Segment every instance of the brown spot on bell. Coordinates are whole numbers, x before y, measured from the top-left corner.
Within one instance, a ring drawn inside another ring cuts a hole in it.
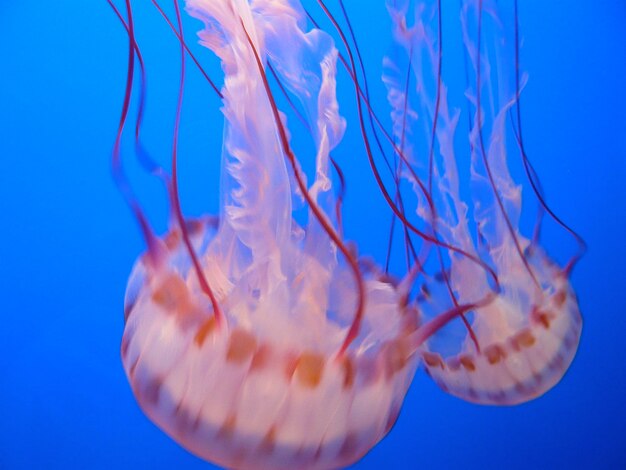
[[[526,329],[521,331],[513,337],[511,341],[513,348],[519,351],[520,349],[529,347],[535,344],[536,339],[530,330]]]
[[[438,367],[444,370],[445,366],[441,357],[439,354],[429,352],[425,352],[424,351],[423,356],[424,361],[428,367]]]
[[[493,365],[498,363],[502,360],[506,358],[506,352],[502,346],[495,344],[491,345],[484,349],[484,354],[489,364]]]
[[[460,364],[469,372],[473,372],[477,369],[476,368],[475,364],[471,356],[467,355],[466,355],[459,357]]]
[[[237,328],[232,331],[229,341],[226,359],[228,362],[241,363],[252,357],[256,350],[256,338],[250,333],[240,328]]]
[[[201,348],[208,335],[213,332],[217,324],[215,316],[213,315],[203,323],[200,326],[194,338],[195,343]]]
[[[325,363],[324,357],[319,354],[307,352],[305,352],[298,358],[295,370],[295,376],[300,384],[308,388],[316,388],[320,383]]]

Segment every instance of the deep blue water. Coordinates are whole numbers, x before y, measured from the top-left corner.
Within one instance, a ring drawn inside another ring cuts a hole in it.
[[[118,350],[123,329],[122,302],[126,280],[135,257],[145,248],[136,225],[112,182],[109,163],[124,88],[127,40],[105,0],[77,2],[0,2],[0,206],[3,218],[0,234],[0,293],[3,300],[0,333],[0,468],[208,468],[205,464],[174,443],[142,414],[135,402],[121,366]],[[355,468],[571,468],[626,468],[625,267],[626,203],[624,188],[626,173],[626,4],[619,0],[525,2],[520,11],[524,40],[521,60],[531,79],[522,97],[526,144],[555,211],[584,237],[590,249],[571,277],[585,321],[579,353],[563,381],[544,397],[521,406],[507,408],[477,407],[443,393],[419,370],[396,426]],[[181,196],[186,213],[195,215],[217,207],[216,178],[222,130],[218,101],[194,70],[190,75],[181,136]],[[149,67],[149,102],[145,127],[146,140],[154,156],[165,162],[169,156],[176,87],[177,42],[147,2],[136,2],[138,32]],[[383,1],[347,1],[371,75],[375,76],[387,47]],[[360,243],[361,250],[381,257],[381,233],[364,229],[362,218],[376,208],[362,199],[368,190],[355,189],[346,204],[348,236]],[[160,231],[164,228],[164,194],[159,186],[130,164],[130,174],[150,217]],[[216,60],[196,47],[211,73],[220,78]],[[200,24],[186,19],[188,39]],[[561,250],[558,231],[553,231],[551,244]],[[345,169],[355,180],[360,169]]]

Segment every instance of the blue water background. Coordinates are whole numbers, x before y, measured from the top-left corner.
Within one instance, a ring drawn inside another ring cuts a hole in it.
[[[129,269],[144,245],[133,219],[111,180],[109,161],[123,96],[127,47],[126,35],[105,1],[13,2],[0,1],[0,278],[0,468],[206,468],[210,467],[185,451],[152,424],[138,408],[122,370],[118,351],[123,328],[122,301]],[[417,374],[395,429],[354,468],[626,468],[626,274],[626,195],[626,4],[620,0],[521,2],[523,37],[522,61],[531,78],[522,98],[526,145],[555,211],[587,240],[590,249],[572,276],[585,322],[578,356],[562,382],[545,397],[518,407],[498,408],[471,405],[441,392],[421,370]],[[223,130],[218,101],[191,66],[181,137],[181,196],[186,214],[197,214],[217,208],[216,174]],[[149,101],[145,129],[146,142],[156,158],[165,163],[169,155],[177,79],[177,42],[147,1],[137,3],[137,26],[149,69]],[[353,183],[346,203],[348,236],[358,242],[362,251],[382,258],[385,234],[366,228],[368,215],[384,209],[364,168],[346,166],[348,181],[369,181],[370,186]],[[386,52],[389,24],[381,1],[347,1],[371,77],[380,73],[380,57]],[[130,163],[128,168],[143,203],[159,231],[166,227],[164,190]],[[562,260],[574,249],[562,232],[547,230],[546,241]],[[209,70],[219,80],[218,61],[195,46]],[[353,95],[344,87],[342,103],[352,120]],[[192,39],[199,23],[186,19],[187,37]],[[379,84],[376,99],[385,100]],[[359,147],[358,135],[347,136]]]

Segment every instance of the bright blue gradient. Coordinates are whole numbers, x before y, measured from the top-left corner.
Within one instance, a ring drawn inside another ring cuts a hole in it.
[[[59,468],[209,468],[158,430],[139,410],[120,364],[119,348],[123,327],[122,303],[127,275],[145,244],[110,175],[110,157],[121,106],[126,70],[127,38],[105,0],[50,2],[0,2],[0,206],[3,220],[0,235],[0,292],[2,299],[0,335],[0,469]],[[522,98],[526,147],[542,179],[551,207],[586,239],[590,249],[572,276],[585,322],[578,355],[563,381],[543,398],[521,406],[506,408],[481,407],[465,403],[440,391],[422,371],[418,371],[396,426],[355,468],[626,468],[626,274],[626,182],[626,6],[623,1],[563,2],[520,2],[523,36],[522,61],[531,78]],[[218,100],[191,65],[181,135],[181,198],[186,214],[215,211],[222,126]],[[144,138],[153,156],[166,164],[170,151],[178,71],[177,42],[147,1],[137,3],[137,33],[148,63],[149,97]],[[346,1],[352,16],[375,95],[385,110],[381,85],[374,82],[389,41],[383,0]],[[362,219],[383,206],[370,177],[362,178],[369,186],[350,185],[367,167],[343,167],[348,177],[347,236],[359,243],[362,252],[382,257],[385,234],[366,229]],[[129,162],[129,174],[144,206],[160,232],[165,228],[165,194],[159,185]],[[545,233],[549,247],[572,253],[567,236],[553,228]],[[354,98],[345,79],[339,88],[349,121],[354,127]],[[220,81],[219,65],[209,52],[193,46],[212,75]],[[191,42],[200,23],[186,18],[186,33]],[[359,150],[358,133],[347,135]],[[126,156],[132,157],[131,145],[124,146]]]

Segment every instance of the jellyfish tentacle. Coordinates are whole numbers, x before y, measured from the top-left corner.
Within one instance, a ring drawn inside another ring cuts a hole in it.
[[[399,156],[401,161],[407,168],[410,173],[414,183],[418,185],[425,196],[430,209],[434,210],[430,196],[424,184],[408,161],[402,148],[395,142],[378,117],[369,100],[369,94],[367,90],[367,80],[364,75],[365,89],[362,88],[356,75],[353,55],[345,35],[335,19],[322,1],[317,1],[338,32],[346,48],[350,62],[340,53],[339,58],[354,84],[357,94],[357,107],[366,153],[376,181],[383,194],[384,199],[393,212],[394,217],[398,217],[402,222],[406,240],[408,231],[414,233],[426,242],[448,249],[468,258],[485,269],[494,281],[496,291],[498,287],[498,279],[492,269],[478,258],[469,253],[438,239],[436,235],[431,235],[421,230],[408,220],[404,208],[401,195],[399,195],[398,203],[394,202],[384,184],[377,166],[373,158],[369,141],[363,122],[361,103],[361,98],[370,116],[392,147],[394,154]],[[397,175],[390,164],[385,152],[381,149],[384,160],[394,179],[394,183],[398,185]],[[309,19],[318,27],[317,23],[311,14],[307,12]],[[358,58],[360,55],[358,45],[355,40],[355,47]],[[351,23],[347,17],[348,26],[351,30]],[[378,143],[378,136],[375,131],[374,135]]]
[[[121,158],[121,142],[130,107],[135,67],[135,55],[138,48],[135,38],[132,9],[130,0],[126,0],[127,22],[125,23],[123,17],[113,3],[109,0],[109,4],[126,29],[129,41],[126,82],[123,103],[111,159],[111,168],[114,181],[128,206],[136,219],[148,248],[148,257],[153,265],[158,266],[162,261],[164,253],[162,245],[154,233],[133,191],[129,181],[124,171]]]
[[[482,24],[483,14],[483,0],[478,0],[478,12],[477,43],[475,55],[476,83],[476,119],[475,121],[481,157],[497,204],[519,257],[528,273],[537,287],[540,287],[539,282],[535,274],[532,270],[524,254],[517,234],[508,215],[494,179],[494,175],[486,151],[483,132],[483,114],[481,102],[481,91],[482,87],[481,74],[483,68],[481,64]]]
[[[185,245],[192,262],[202,291],[209,297],[212,307],[213,314],[219,327],[225,320],[225,319],[213,290],[210,286],[204,273],[197,255],[191,241],[183,215],[179,195],[177,166],[179,129],[182,110],[185,82],[186,69],[185,56],[185,46],[183,40],[183,29],[182,22],[178,0],[174,0],[178,29],[178,37],[180,40],[180,48],[181,60],[178,95],[176,108],[173,134],[172,153],[172,176],[171,195],[174,214],[180,230]]]
[[[526,151],[522,134],[521,104],[519,96],[521,92],[520,77],[520,50],[518,6],[518,1],[514,0],[514,40],[515,62],[515,74],[516,108],[517,125],[515,131],[515,135],[523,162],[525,171],[528,179],[542,209],[546,211],[555,222],[569,233],[576,241],[579,247],[578,253],[572,256],[564,270],[566,273],[570,273],[573,268],[586,252],[587,246],[583,238],[557,215],[548,204],[543,193],[540,181]],[[534,236],[532,240],[536,243],[539,237],[539,232],[542,218],[539,213]]]
[[[413,232],[425,241],[448,249],[467,258],[483,268],[493,280],[496,290],[498,290],[498,279],[496,274],[490,266],[478,257],[463,249],[441,240],[435,235],[428,234],[410,222],[394,202],[383,182],[382,178],[375,162],[365,127],[361,99],[363,95],[357,76],[352,72],[355,68],[353,55],[343,32],[334,17],[327,8],[322,0],[317,0],[340,36],[348,52],[350,64],[347,68],[351,78],[357,91],[357,113],[359,117],[359,123],[365,147],[367,157],[374,176],[386,202],[393,212],[409,230]],[[404,154],[393,141],[392,136],[387,136],[394,149],[407,166],[414,183],[418,185],[425,197],[431,214],[436,212],[426,187],[406,158]],[[369,107],[367,100],[365,105]]]
[[[442,14],[442,7],[441,0],[438,0],[436,5],[437,25],[437,44],[436,59],[437,61],[435,74],[436,78],[436,87],[432,126],[428,154],[428,190],[432,199],[433,184],[434,158],[436,135],[441,105],[442,83],[443,57],[443,37]],[[442,250],[441,246],[437,246],[437,254],[439,263],[448,293],[455,307],[459,308],[459,304],[453,289],[449,275],[445,268]],[[480,352],[480,345],[475,333],[466,317],[465,312],[461,312],[459,316],[464,324],[477,351]],[[436,227],[437,218],[433,217],[433,226]],[[412,57],[412,51],[409,51],[409,57]]]
[[[368,111],[368,120],[378,151],[382,157],[392,176],[396,189],[394,197],[394,203],[398,205],[400,211],[404,213],[404,205],[400,188],[400,178],[402,159],[398,164],[396,152],[393,154],[395,162],[391,165],[387,154],[384,149],[374,121],[377,118],[370,104],[370,94],[368,80],[362,55],[350,17],[347,11],[343,0],[339,0],[339,5],[347,26],[349,35],[353,43],[363,82],[363,89],[358,85],[358,92],[366,104]],[[419,262],[409,230],[406,226],[402,225],[402,230],[404,238],[406,263],[407,263],[407,269],[410,269],[410,254],[412,254],[414,262]],[[385,264],[385,270],[388,271],[392,242],[393,230],[397,217],[393,213],[388,240],[388,253]],[[356,70],[351,70],[344,56],[340,54],[340,58],[345,68],[352,77],[356,77]],[[385,132],[379,122],[377,123],[383,132]],[[311,15],[308,16],[312,19]]]
[[[184,47],[185,51],[187,52],[194,63],[200,72],[220,99],[223,99],[223,95],[213,80],[212,80],[188,46],[186,42],[169,18],[160,5],[157,0],[151,0],[153,4],[158,11],[164,19],[170,28]]]
[[[145,65],[142,53],[136,41],[133,41],[133,46],[139,63],[140,75],[140,86],[139,99],[137,113],[135,121],[135,150],[141,164],[149,173],[160,175],[164,174],[162,169],[149,155],[145,150],[141,142],[141,129],[143,121],[143,117],[145,110],[146,86],[146,82]],[[106,0],[120,21],[127,34],[130,34],[129,27],[119,10],[111,0]]]
[[[437,53],[436,89],[433,120],[429,146],[428,167],[428,185],[429,191],[432,195],[432,189],[434,165],[434,154],[436,139],[436,131],[438,122],[441,103],[442,81],[443,59],[443,37],[442,14],[442,9],[441,0],[437,0]]]
[[[136,55],[139,63],[140,75],[140,83],[139,98],[135,123],[135,152],[141,165],[147,172],[160,179],[166,189],[169,199],[170,215],[169,220],[173,221],[175,217],[174,212],[174,203],[172,197],[171,179],[165,170],[149,155],[143,144],[141,137],[141,132],[145,107],[146,91],[147,87],[146,82],[146,74],[143,56],[133,34],[133,42]],[[111,0],[107,0],[124,27],[130,37],[130,30],[129,26]]]
[[[371,105],[368,81],[359,45],[349,16],[342,0],[340,0],[339,4],[348,28],[348,31],[353,42],[363,81],[363,88],[359,83],[355,73],[344,56],[340,53],[339,58],[355,85],[358,95],[364,102],[368,112],[368,120],[378,149],[393,179],[395,186],[393,205],[406,217],[403,198],[400,188],[400,180],[403,165],[407,164],[403,155],[404,138],[400,139],[400,145],[396,144],[382,124]],[[421,269],[422,262],[418,256],[411,235],[411,230],[406,224],[402,223],[402,229],[404,240],[407,269],[411,269],[410,262],[411,256]],[[385,271],[388,272],[395,224],[398,217],[394,210],[390,226],[387,253],[385,264]],[[394,161],[392,166],[384,149],[378,133],[377,128],[382,132],[388,142],[392,145]],[[309,18],[316,24],[315,20],[308,13]],[[349,49],[348,42],[344,41],[345,47]],[[339,29],[335,21],[335,27]]]
[[[346,185],[344,173],[337,161],[333,157],[329,155],[330,161],[339,179],[339,189],[336,196],[335,211],[335,215],[337,226],[338,233],[341,238],[343,238],[343,227],[342,206],[346,191]]]
[[[306,129],[309,134],[313,137],[313,132],[309,123],[306,119],[302,114],[296,105],[293,101],[289,93],[286,89],[282,81],[278,75],[271,62],[272,61],[267,60],[267,66],[272,76],[276,82],[282,94],[288,102],[289,106],[292,110],[298,119]]]
[[[180,227],[181,232],[195,266],[199,281],[203,289],[210,299],[216,316],[219,320],[221,314],[217,301],[204,277],[202,270],[190,242],[186,224],[183,218],[178,197],[178,190],[176,174],[176,163],[178,131],[184,84],[185,67],[184,62],[184,48],[181,69],[181,77],[175,124],[172,160],[173,164],[173,177],[171,183],[162,168],[149,158],[143,151],[140,141],[140,132],[144,107],[145,91],[145,71],[143,58],[134,36],[134,25],[130,0],[126,0],[127,13],[128,21],[125,21],[119,11],[111,0],[107,0],[116,15],[126,30],[129,38],[129,51],[127,80],[122,112],[114,146],[112,161],[112,168],[115,181],[138,222],[148,246],[148,254],[155,268],[160,265],[165,255],[163,243],[154,234],[145,215],[135,197],[121,165],[120,150],[122,134],[129,110],[132,91],[135,65],[134,61],[136,53],[140,64],[141,78],[140,101],[135,126],[135,143],[142,165],[149,171],[160,177],[166,185],[172,202],[172,209]],[[175,1],[179,27],[182,33],[182,24],[177,1]]]
[[[404,92],[404,97],[402,119],[401,135],[399,145],[400,149],[404,152],[407,126],[406,125],[406,121],[408,114],[408,91],[410,83],[411,65],[410,60],[409,62],[406,74]],[[396,170],[394,174],[394,179],[396,187],[396,192],[395,197],[399,204],[402,212],[405,213],[404,208],[404,204],[402,200],[400,189],[400,180],[404,162],[402,158],[395,164]],[[407,240],[410,240],[408,233],[408,229],[403,225],[405,240],[407,268],[410,269],[410,266],[408,254],[408,244]],[[435,234],[436,230],[433,226],[433,235]]]

